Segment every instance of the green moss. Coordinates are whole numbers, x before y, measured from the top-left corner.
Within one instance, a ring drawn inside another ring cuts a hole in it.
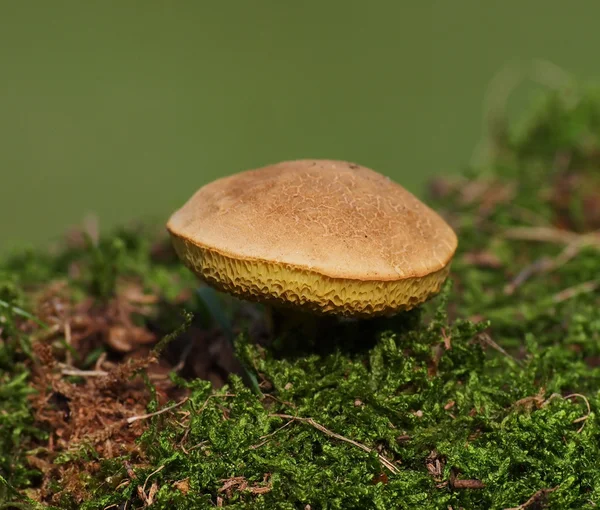
[[[215,391],[207,381],[171,376],[189,399],[170,411],[148,418],[136,452],[96,462],[94,470],[80,474],[86,501],[64,493],[58,502],[60,508],[116,508],[127,502],[140,508],[151,496],[154,508],[212,508],[218,503],[231,508],[333,509],[368,508],[507,508],[522,505],[566,509],[592,508],[600,502],[600,424],[597,417],[600,399],[600,240],[589,238],[587,245],[570,242],[574,235],[600,228],[600,189],[597,170],[600,152],[600,93],[593,88],[563,93],[548,93],[517,128],[504,127],[493,162],[485,169],[470,169],[466,175],[445,181],[430,203],[449,217],[459,233],[460,245],[453,268],[452,284],[426,306],[387,321],[340,325],[328,342],[274,343],[269,347],[251,342],[252,334],[242,332],[235,340],[236,353],[262,389],[259,395],[232,375],[227,386]],[[167,332],[184,322],[169,303],[182,291],[198,285],[176,260],[151,256],[152,234],[126,229],[95,244],[66,248],[58,254],[27,252],[6,259],[0,267],[1,324],[0,363],[0,474],[4,479],[1,497],[17,501],[11,487],[22,492],[39,484],[40,474],[24,459],[43,444],[49,428],[35,421],[27,395],[31,394],[29,348],[42,328],[19,313],[32,309],[31,296],[50,281],[71,274],[68,286],[101,301],[114,296],[120,277],[134,278],[160,296],[164,314],[139,320],[143,327],[159,321]],[[220,325],[228,336],[248,324],[235,315],[236,303],[218,318],[212,310],[219,300],[203,304],[190,296],[184,306],[200,318],[203,329]],[[559,229],[564,241],[532,240],[543,229]],[[150,391],[148,412],[159,409],[156,392]],[[514,239],[515,228],[527,228],[529,239]]]

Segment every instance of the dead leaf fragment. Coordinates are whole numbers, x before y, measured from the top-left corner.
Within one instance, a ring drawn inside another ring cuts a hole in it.
[[[143,345],[152,343],[156,341],[156,336],[143,328],[139,327],[112,326],[109,330],[107,338],[107,344],[113,349],[118,352],[125,353],[133,351],[138,345]]]

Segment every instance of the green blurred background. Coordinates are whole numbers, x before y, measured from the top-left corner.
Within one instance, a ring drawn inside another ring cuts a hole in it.
[[[490,81],[507,62],[543,57],[583,80],[598,75],[600,1],[520,0],[498,2],[475,0],[300,1],[268,0],[248,1],[18,1],[0,1],[0,251],[17,244],[46,242],[91,213],[98,214],[102,230],[134,218],[153,218],[162,221],[201,185],[216,177],[284,159],[322,157],[353,160],[383,172],[419,194],[429,175],[458,171],[468,163],[482,132],[483,100]]]

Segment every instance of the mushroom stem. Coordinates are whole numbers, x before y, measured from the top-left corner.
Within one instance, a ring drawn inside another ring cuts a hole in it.
[[[290,335],[304,340],[308,343],[317,338],[335,322],[335,318],[330,316],[322,316],[288,307],[274,305],[267,307],[267,321],[269,333],[272,338],[276,338]]]
[[[268,337],[276,341],[282,339],[288,347],[293,349],[292,345],[302,348],[330,349],[341,337],[346,346],[365,340],[373,334],[382,321],[360,318],[351,318],[334,315],[315,314],[289,307],[275,306],[268,306],[265,311]]]

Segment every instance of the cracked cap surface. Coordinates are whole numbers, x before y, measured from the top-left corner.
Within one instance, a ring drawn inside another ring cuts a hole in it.
[[[169,220],[167,226],[178,254],[187,266],[211,285],[243,298],[297,306],[318,312],[355,316],[381,315],[411,308],[438,292],[448,273],[449,265],[457,246],[457,238],[450,226],[435,212],[398,184],[370,169],[348,162],[328,160],[299,160],[280,163],[219,179],[200,188]]]

